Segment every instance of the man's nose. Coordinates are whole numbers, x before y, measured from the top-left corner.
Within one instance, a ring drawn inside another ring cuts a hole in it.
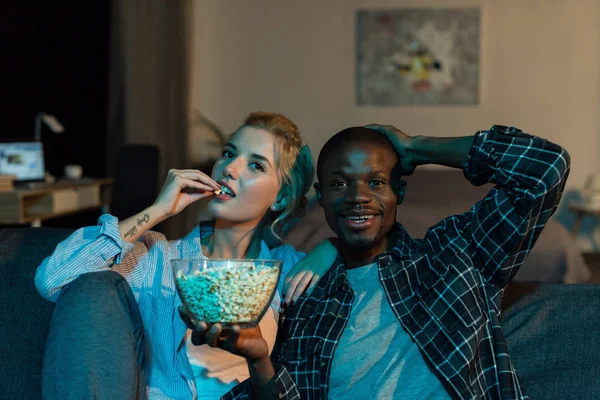
[[[372,200],[372,196],[369,188],[364,185],[360,184],[355,184],[350,187],[347,192],[344,200],[348,203],[359,204],[368,203]]]

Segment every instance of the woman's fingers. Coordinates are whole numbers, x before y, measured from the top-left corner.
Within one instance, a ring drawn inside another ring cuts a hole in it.
[[[220,185],[210,177],[200,171],[194,170],[178,170],[175,175],[183,178],[196,181],[201,182],[209,186],[214,190],[218,190],[220,187]]]
[[[282,288],[282,293],[284,296],[285,297],[288,291],[289,285],[292,279],[292,277],[288,275],[288,276],[285,277]]]
[[[285,289],[285,297],[284,302],[288,303],[292,300],[293,296],[300,281],[308,271],[302,271],[300,272],[299,272],[289,279],[287,286],[287,289]],[[288,280],[286,277],[286,281]]]
[[[320,276],[315,274],[312,278],[309,286],[307,290],[307,293],[310,295],[317,284],[320,278]]]
[[[207,194],[213,194],[214,192],[214,188],[204,183],[199,182],[189,179],[183,178],[179,178],[181,179],[179,183],[183,190],[187,188],[194,190],[199,190],[205,192],[207,192]],[[190,191],[185,191],[188,192]]]
[[[292,297],[292,302],[296,302],[299,297],[303,294],[309,285],[314,275],[311,271],[307,271],[304,275],[300,280],[296,288]]]

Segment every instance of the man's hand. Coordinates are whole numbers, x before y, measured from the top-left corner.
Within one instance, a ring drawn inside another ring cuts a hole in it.
[[[375,131],[383,135],[391,142],[399,156],[399,161],[401,169],[402,176],[411,175],[419,164],[414,160],[412,152],[412,146],[414,137],[410,136],[399,129],[391,125],[368,124],[364,127]]]
[[[178,310],[181,318],[192,331],[192,344],[197,345],[207,344],[212,347],[218,347],[231,353],[245,358],[250,362],[254,362],[262,360],[269,357],[269,350],[267,342],[263,337],[259,326],[251,328],[240,328],[237,324],[231,328],[223,329],[220,324],[212,324],[210,327],[206,322],[193,320],[189,316],[184,307],[180,306]]]

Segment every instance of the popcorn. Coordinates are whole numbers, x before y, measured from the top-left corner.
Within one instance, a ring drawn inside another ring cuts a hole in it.
[[[181,270],[177,272],[176,277],[180,294],[189,311],[199,320],[211,323],[228,323],[232,324],[247,323],[257,323],[259,318],[266,307],[277,284],[279,273],[279,268],[250,262],[235,268],[209,268],[195,271],[192,275],[184,276]]]
[[[218,196],[219,195],[221,194],[221,189],[218,189],[214,191],[214,194]]]

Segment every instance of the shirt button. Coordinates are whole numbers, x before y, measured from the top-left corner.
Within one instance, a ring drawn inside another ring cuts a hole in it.
[[[324,363],[323,361],[321,364],[321,367],[325,367],[326,365],[325,361]]]
[[[279,399],[281,399],[285,396],[284,395],[283,393],[279,393],[278,395]]]

